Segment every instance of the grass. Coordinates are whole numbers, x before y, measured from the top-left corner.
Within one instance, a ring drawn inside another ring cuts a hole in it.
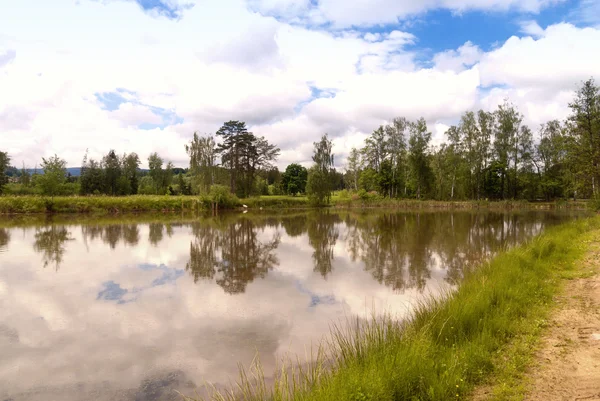
[[[252,209],[303,209],[312,208],[306,196],[264,196],[239,199],[221,191],[205,196],[175,196],[137,195],[120,197],[102,196],[60,196],[53,198],[31,195],[16,196],[12,195],[0,196],[0,214],[45,213],[49,212],[60,213],[113,213],[136,212],[168,212],[209,210],[214,199],[218,199],[220,209],[240,208],[245,205]],[[587,202],[531,203],[524,201],[500,201],[496,202],[480,201],[465,201],[455,202],[402,199],[389,199],[376,196],[356,199],[337,193],[332,196],[331,206],[338,208],[383,208],[406,209],[520,209],[587,208]]]
[[[75,196],[56,197],[52,199],[38,196],[0,196],[0,213],[8,214],[13,213],[43,213],[47,212],[64,213],[85,213],[96,212],[111,213],[134,212],[168,212],[190,210],[198,210],[202,208],[199,198],[186,196],[165,196],[136,195],[124,197],[92,196],[87,197]]]
[[[352,320],[345,326],[333,326],[329,339],[316,359],[303,364],[306,369],[297,369],[298,363],[286,362],[275,376],[273,385],[267,385],[260,364],[256,363],[239,379],[236,389],[229,392],[214,392],[212,400],[332,401],[337,400],[361,401],[432,400],[468,399],[476,386],[484,383],[491,387],[494,400],[520,399],[524,392],[522,373],[530,362],[533,351],[553,304],[553,296],[558,293],[564,280],[579,274],[575,264],[587,248],[584,241],[591,231],[600,229],[600,218],[594,217],[569,223],[549,230],[519,247],[506,251],[467,275],[457,290],[442,297],[432,298],[417,307],[409,319],[397,322],[392,316],[374,317],[369,320]]]

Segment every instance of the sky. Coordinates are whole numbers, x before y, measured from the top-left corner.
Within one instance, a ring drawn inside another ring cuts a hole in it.
[[[195,133],[211,135],[227,120],[245,121],[251,131],[280,146],[279,169],[295,161],[309,167],[314,143],[326,132],[334,142],[335,165],[342,168],[350,148],[359,147],[373,130],[396,117],[425,118],[436,145],[444,140],[444,132],[467,110],[493,110],[507,98],[521,110],[527,123],[535,132],[544,121],[566,118],[577,85],[591,76],[600,82],[600,0],[90,0],[0,0],[0,150],[8,152],[15,166],[38,167],[42,158],[57,154],[72,167],[80,166],[87,148],[90,157],[99,158],[110,150],[138,153],[145,168],[149,153],[156,152],[180,168],[189,165],[184,146]]]

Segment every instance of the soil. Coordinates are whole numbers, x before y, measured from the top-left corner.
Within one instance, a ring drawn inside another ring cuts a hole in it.
[[[534,366],[528,374],[530,386],[524,400],[535,401],[577,401],[600,401],[600,235],[596,235],[583,262],[584,278],[575,279],[568,282],[562,296],[557,298],[558,307],[552,314],[548,329],[542,339],[540,349],[536,354]]]

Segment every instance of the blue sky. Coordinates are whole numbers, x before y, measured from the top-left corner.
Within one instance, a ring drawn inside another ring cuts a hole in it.
[[[433,146],[444,141],[444,131],[467,110],[493,110],[507,98],[519,108],[534,131],[546,120],[568,116],[568,104],[578,83],[590,77],[600,78],[600,1],[592,0],[260,0],[57,0],[52,3],[26,0],[0,7],[0,86],[6,96],[0,97],[0,131],[4,148],[18,165],[34,166],[42,158],[57,153],[72,166],[78,166],[87,148],[91,157],[99,158],[110,150],[138,153],[143,162],[152,151],[182,167],[188,164],[184,146],[195,132],[208,135],[215,132],[223,122],[232,119],[245,121],[252,131],[281,146],[280,168],[295,161],[309,166],[313,142],[325,132],[332,137],[339,168],[352,147],[361,146],[366,136],[380,125],[402,115],[411,121],[424,116],[433,135]]]

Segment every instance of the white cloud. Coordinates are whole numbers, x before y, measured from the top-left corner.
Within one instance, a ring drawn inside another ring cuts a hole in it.
[[[162,118],[153,112],[148,107],[141,105],[127,102],[121,104],[117,110],[110,112],[110,116],[125,124],[125,126],[137,126],[145,123],[158,125],[162,123]]]
[[[470,67],[478,62],[481,58],[483,54],[479,47],[468,41],[456,50],[449,50],[436,54],[433,59],[435,66],[435,68],[444,71],[449,70],[458,72]]]
[[[381,24],[392,24],[409,17],[417,15],[436,8],[445,8],[458,13],[471,10],[496,11],[518,10],[523,12],[536,13],[548,6],[566,1],[567,0],[423,0],[419,1],[405,0],[357,0],[352,2],[352,6],[348,6],[348,2],[343,0],[320,0],[317,6],[312,5],[307,1],[302,1],[292,8],[290,0],[249,0],[249,4],[251,8],[267,15],[277,15],[292,22],[301,22],[319,24],[330,21],[337,29],[352,26],[371,26]]]
[[[525,33],[526,34],[537,38],[543,36],[544,32],[544,30],[536,21],[532,20],[528,20],[526,21],[522,21],[520,22],[521,32]]]
[[[0,69],[0,132],[3,150],[9,151],[15,164],[38,165],[41,157],[57,153],[72,166],[79,165],[87,147],[92,157],[99,157],[113,147],[118,152],[137,152],[144,161],[153,150],[182,167],[188,164],[183,144],[196,132],[213,133],[225,121],[234,119],[246,121],[254,132],[281,146],[280,168],[296,160],[309,165],[313,142],[326,132],[335,139],[336,164],[342,165],[349,146],[384,122],[396,116],[425,117],[435,133],[439,124],[453,124],[464,110],[481,107],[493,108],[506,96],[512,97],[533,124],[566,115],[568,99],[577,83],[600,72],[600,30],[557,23],[544,29],[531,22],[521,26],[531,36],[513,37],[487,53],[471,42],[434,55],[431,68],[419,68],[418,38],[408,32],[366,33],[354,30],[331,32],[284,23],[251,11],[243,0],[203,1],[186,11],[184,18],[177,22],[144,14],[134,2],[100,2],[83,0],[75,7],[70,0],[53,1],[52,6],[32,0],[22,0],[0,14],[0,54],[14,54]],[[444,6],[456,10],[491,7],[501,8],[514,7],[534,11],[550,3],[534,0],[521,3],[505,0],[488,2],[449,0],[390,4],[382,0],[375,3],[356,3],[356,16],[379,19],[415,8]],[[142,123],[161,124],[162,118],[154,112],[158,108],[172,111],[183,123],[147,131],[136,128]],[[114,113],[103,110],[95,95],[115,92],[119,88],[125,101]],[[307,3],[275,2],[255,4],[298,13],[297,7],[311,8]],[[318,3],[332,13],[342,12],[335,0]],[[339,17],[351,21],[354,13]]]

